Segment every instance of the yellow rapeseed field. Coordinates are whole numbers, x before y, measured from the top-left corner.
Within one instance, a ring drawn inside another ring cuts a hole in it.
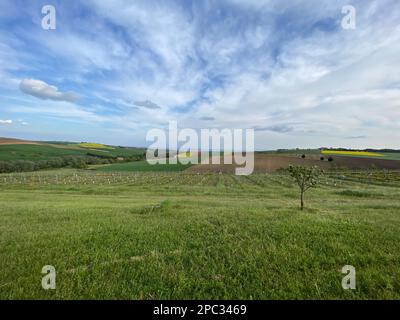
[[[179,153],[178,156],[180,158],[191,158],[193,154],[190,152],[185,152],[183,153]]]
[[[384,155],[378,153],[362,151],[345,151],[327,150],[322,150],[321,152],[322,154],[331,155],[340,155],[359,156],[367,156],[380,157],[384,157]]]
[[[88,148],[103,149],[112,149],[112,148],[102,144],[96,143],[90,143],[86,142],[84,143],[80,143],[79,146],[84,148]]]

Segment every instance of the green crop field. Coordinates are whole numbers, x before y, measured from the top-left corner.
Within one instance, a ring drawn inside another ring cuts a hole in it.
[[[396,153],[381,153],[384,155],[383,159],[392,160],[400,160],[400,153],[398,152]]]
[[[101,148],[97,149],[93,148],[82,147],[82,151],[83,150],[87,153],[94,155],[104,156],[115,157],[125,157],[140,156],[144,154],[145,153],[145,149],[141,148],[121,147],[115,147]],[[72,146],[80,147],[79,146],[79,144],[75,145]]]
[[[122,156],[120,157],[137,156],[144,154],[144,149],[138,148],[128,148],[116,147],[112,149],[101,150],[84,148],[79,148],[78,144],[74,145],[65,145],[61,144],[57,147],[45,144],[12,144],[8,145],[0,145],[0,161],[15,160],[28,160],[32,161],[43,160],[47,160],[53,157],[58,157],[74,155],[85,155],[89,154],[103,156],[115,157]]]
[[[148,172],[151,171],[181,171],[187,169],[191,165],[183,165],[179,163],[177,164],[171,164],[167,165],[159,164],[150,165],[147,161],[138,161],[134,162],[118,163],[108,165],[92,166],[97,171],[107,172],[128,171]]]
[[[183,172],[108,172],[58,170],[43,172],[0,175],[0,299],[104,299],[210,299],[217,298],[280,299],[400,299],[400,173],[332,173],[324,176],[320,187],[307,193],[305,212],[298,209],[298,192],[287,174],[254,174],[250,176],[237,176],[226,174],[191,174]],[[341,269],[345,264],[356,267],[357,290],[343,290]],[[43,290],[41,286],[43,265],[53,265],[57,271],[56,290]]]
[[[303,155],[301,154],[310,155],[317,155],[321,153],[321,150],[317,149],[281,149],[279,150],[272,150],[262,151],[258,151],[256,152],[260,154],[264,154],[275,155],[273,154],[282,155]]]
[[[87,152],[87,150],[79,150],[59,148],[54,147],[45,145],[21,144],[16,144],[12,145],[0,145],[0,160],[29,160],[33,161],[38,160],[46,160],[52,157],[57,157],[71,155],[85,155]]]

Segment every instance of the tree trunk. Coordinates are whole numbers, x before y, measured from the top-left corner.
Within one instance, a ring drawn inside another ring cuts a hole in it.
[[[301,191],[301,198],[300,196],[301,204],[301,210],[303,210],[304,206],[304,191]]]

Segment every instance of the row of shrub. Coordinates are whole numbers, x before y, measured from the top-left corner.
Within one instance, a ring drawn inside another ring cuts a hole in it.
[[[111,164],[117,162],[124,162],[139,161],[145,158],[142,156],[138,156],[119,158],[103,157],[88,155],[90,156],[68,156],[51,158],[47,160],[29,161],[31,160],[20,160],[0,161],[0,173],[25,172],[41,170],[46,169],[52,169],[68,167],[72,168],[83,169],[87,168],[88,165],[105,164]]]
[[[332,163],[333,159],[331,156],[327,158],[330,163],[331,161]],[[306,157],[306,155],[304,154],[300,156],[302,157],[300,158],[305,159]],[[322,161],[326,160],[325,159],[325,157],[321,156],[320,159]]]

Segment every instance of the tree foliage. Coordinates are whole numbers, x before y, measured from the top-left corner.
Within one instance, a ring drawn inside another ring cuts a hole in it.
[[[73,168],[82,169],[86,169],[88,165],[105,164],[109,164],[117,162],[125,162],[138,161],[143,160],[144,156],[123,157],[123,161],[120,157],[105,157],[89,155],[87,156],[72,156],[56,157],[45,160],[32,161],[30,160],[16,160],[0,161],[0,173],[25,172],[41,170],[46,169],[52,169],[68,167]]]
[[[319,182],[320,177],[323,171],[316,166],[309,167],[299,166],[294,166],[290,165],[288,169],[291,176],[299,187],[300,193],[301,211],[304,207],[304,196],[305,192],[309,189],[317,186]]]

